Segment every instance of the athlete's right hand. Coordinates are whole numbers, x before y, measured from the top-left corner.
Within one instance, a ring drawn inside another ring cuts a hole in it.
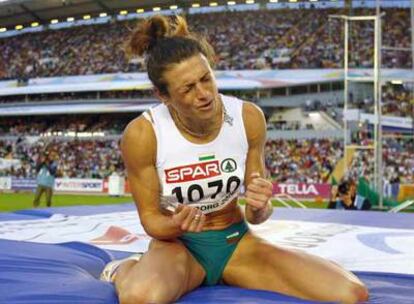
[[[172,221],[184,232],[201,232],[203,227],[206,220],[206,216],[198,209],[194,207],[187,205],[182,204],[178,204],[172,217]]]

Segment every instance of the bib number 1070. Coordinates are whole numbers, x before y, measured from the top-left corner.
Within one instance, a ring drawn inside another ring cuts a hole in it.
[[[187,197],[189,202],[196,202],[204,198],[204,192],[202,187],[198,184],[193,184],[188,187],[187,192]],[[232,193],[237,190],[240,185],[241,181],[237,176],[231,176],[227,181],[225,188],[226,193]],[[223,191],[224,185],[223,180],[218,180],[207,183],[208,188],[214,189],[214,193],[211,195],[211,199],[215,199],[218,194]],[[175,195],[179,203],[184,203],[184,200],[182,187],[177,187],[172,190],[172,194]]]

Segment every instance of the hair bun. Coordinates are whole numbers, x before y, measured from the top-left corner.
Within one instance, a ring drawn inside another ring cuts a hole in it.
[[[154,41],[163,38],[168,35],[168,33],[170,29],[169,23],[167,19],[167,17],[161,15],[157,15],[152,18],[148,20],[147,19],[148,25],[148,35],[151,36]]]
[[[175,16],[173,27],[174,29],[172,33],[172,36],[178,36],[182,37],[191,36],[190,32],[188,29],[187,23],[185,19],[183,17],[179,16]]]
[[[202,53],[208,60],[212,67],[214,67],[215,59],[214,50],[204,37],[198,34],[189,31],[185,18],[180,16],[171,16],[155,15],[138,23],[135,29],[134,29],[124,45],[124,49],[126,54],[129,58],[137,56],[147,55],[146,61],[147,69],[149,69],[149,66],[162,65],[161,63],[176,62],[191,55],[198,53]],[[160,77],[147,73],[151,76],[155,76],[151,80],[157,87],[161,86],[153,80]]]
[[[157,40],[161,39],[167,36],[170,30],[170,26],[166,16],[156,15],[149,19],[147,19],[140,23],[133,32],[130,37],[127,41],[125,48],[126,53],[130,57],[136,55],[142,56],[144,54],[156,44]]]

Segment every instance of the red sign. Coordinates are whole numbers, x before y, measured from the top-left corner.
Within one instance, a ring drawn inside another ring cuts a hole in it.
[[[134,234],[123,228],[118,226],[110,226],[108,230],[101,236],[90,240],[91,243],[98,245],[122,245],[129,244],[136,241],[140,239],[150,239],[147,235],[142,234],[138,235]]]
[[[330,184],[306,184],[302,183],[296,184],[283,184],[273,183],[273,195],[282,194],[286,194],[298,199],[305,198],[314,198],[318,197],[325,198],[329,198],[330,194],[330,188],[331,188]]]
[[[212,161],[194,164],[167,169],[165,171],[166,183],[178,183],[204,179],[220,175],[219,162],[216,160]]]

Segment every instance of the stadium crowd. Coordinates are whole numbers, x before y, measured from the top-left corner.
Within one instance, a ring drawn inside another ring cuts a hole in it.
[[[412,94],[412,89],[407,86],[388,84],[382,87],[381,114],[386,116],[407,117],[414,118],[414,97]],[[350,98],[350,108],[356,108],[364,111],[364,112],[374,114],[374,102],[373,98],[368,97],[362,100],[355,100],[352,98]]]
[[[218,70],[249,69],[309,68],[338,68],[343,66],[343,26],[341,22],[329,19],[329,15],[347,13],[343,10],[323,9],[298,10],[292,9],[270,10],[210,13],[188,15],[188,22],[196,30],[204,34],[216,49]],[[124,21],[97,25],[81,26],[57,30],[50,30],[38,33],[31,33],[0,39],[0,79],[26,79],[36,77],[61,76],[144,71],[143,60],[135,58],[129,61],[124,57],[122,46],[125,38],[136,21]],[[371,67],[373,62],[373,22],[356,22],[351,25],[350,38],[350,67]],[[410,44],[410,14],[408,9],[387,9],[384,21],[383,41],[390,46],[408,48]],[[387,50],[384,55],[385,67],[410,68],[409,52]],[[375,11],[366,9],[353,9],[351,15],[372,15]]]
[[[328,181],[328,178],[337,163],[341,158],[343,154],[343,142],[338,140],[324,139],[300,140],[280,140],[271,140],[266,143],[265,154],[265,162],[271,176],[274,181],[282,183],[324,183]]]
[[[39,136],[62,135],[69,132],[87,132],[91,133],[98,132],[105,133],[102,135],[116,135],[121,133],[128,122],[139,114],[133,113],[122,113],[118,114],[114,113],[106,114],[68,115],[33,116],[26,116],[10,117],[0,122],[0,136],[15,136],[19,137],[24,136]]]
[[[382,171],[384,180],[389,182],[398,179],[399,182],[404,183],[414,183],[414,138],[404,138],[389,138],[385,140],[383,147],[383,163],[384,165]],[[348,174],[350,178],[356,179],[360,176],[364,176],[369,180],[373,180],[374,168],[374,152],[372,148],[368,150],[358,150],[356,151]]]
[[[11,159],[18,159],[22,162],[20,167],[6,170],[0,170],[0,175],[10,175],[18,177],[34,177],[36,160],[46,149],[54,160],[58,161],[57,177],[98,178],[103,178],[115,171],[119,174],[125,174],[118,145],[119,139],[102,139],[70,140],[47,138],[36,139],[32,141],[22,136],[17,140],[0,140],[0,158]],[[325,139],[321,140],[285,140],[268,141],[266,145],[266,164],[274,181],[292,183],[298,182],[313,183],[321,183],[326,181],[335,164],[342,155],[341,142]],[[307,155],[304,159],[303,155]]]
[[[124,168],[119,149],[119,136],[102,138],[74,139],[50,137],[36,138],[22,136],[14,139],[0,139],[0,159],[20,159],[20,165],[6,169],[0,169],[0,176],[10,176],[32,178],[36,176],[36,164],[39,157],[47,150],[58,165],[57,177],[84,178],[105,178],[114,172],[120,175],[125,175]],[[270,176],[277,183],[329,183],[329,178],[339,160],[343,157],[343,141],[331,139],[288,139],[268,140],[265,149],[265,163]],[[414,183],[414,139],[387,139],[383,146],[384,174],[384,183]],[[345,179],[356,180],[362,175],[370,181],[373,177],[373,150],[357,150]]]
[[[36,177],[36,164],[39,158],[47,151],[52,159],[56,160],[58,169],[56,177],[81,178],[104,178],[115,172],[120,174],[124,174],[124,166],[122,161],[118,144],[118,140],[111,139],[75,140],[65,140],[41,139],[31,143],[23,139],[19,140],[0,140],[0,158],[20,160],[20,166],[14,167],[0,171],[0,176],[10,176],[32,178]]]
[[[22,137],[17,140],[0,140],[0,158],[21,160],[21,167],[1,171],[1,175],[11,175],[19,177],[34,177],[37,158],[46,150],[50,151],[50,155],[57,160],[59,169],[57,177],[103,178],[115,171],[119,174],[124,174],[118,144],[118,139],[70,140],[61,140],[42,138],[33,142]],[[280,182],[295,182],[318,183],[326,182],[327,178],[336,162],[342,156],[341,145],[340,141],[326,140],[291,140],[287,141],[277,140],[266,143],[266,164],[274,180]],[[307,155],[304,159],[301,155]]]
[[[389,115],[403,117],[410,117],[414,119],[414,97],[408,88],[401,86],[397,86],[389,85],[384,87],[382,93],[382,113],[385,115]]]

